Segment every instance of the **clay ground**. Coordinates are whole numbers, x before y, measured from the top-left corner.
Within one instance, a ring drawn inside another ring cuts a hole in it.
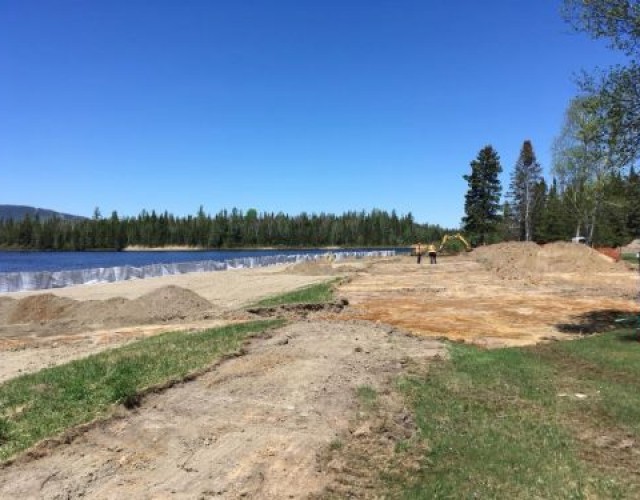
[[[4,337],[1,366],[14,366],[4,376],[12,376],[19,365],[32,370],[165,329],[192,328],[250,318],[238,309],[262,297],[337,276],[346,278],[337,293],[350,302],[344,311],[294,321],[266,338],[252,340],[244,356],[227,361],[199,379],[145,399],[141,407],[93,428],[69,444],[57,446],[40,459],[25,458],[0,470],[0,498],[213,498],[303,498],[331,487],[337,472],[319,459],[331,444],[354,431],[357,388],[366,384],[382,394],[409,362],[426,365],[432,357],[446,355],[440,336],[493,347],[528,344],[551,339],[568,339],[598,328],[620,314],[638,312],[638,274],[584,250],[559,245],[540,248],[517,244],[477,250],[464,256],[440,258],[436,267],[407,257],[342,263],[307,264],[291,268],[194,275],[84,287],[0,299],[0,336]]]
[[[350,306],[344,317],[367,320],[389,324],[421,336],[452,339],[492,347],[527,345],[541,341],[568,338],[592,331],[612,317],[639,311],[637,298],[639,287],[638,276],[619,264],[600,272],[546,272],[526,279],[501,277],[494,268],[487,268],[473,256],[441,257],[437,265],[418,265],[408,259],[376,263],[365,273],[360,273],[349,283],[341,287],[340,293],[349,299]]]

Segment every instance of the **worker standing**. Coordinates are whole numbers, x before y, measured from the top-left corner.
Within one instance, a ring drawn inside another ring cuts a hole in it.
[[[418,242],[416,251],[417,255],[417,264],[421,264],[421,257],[422,255],[421,244],[419,243]]]
[[[427,249],[428,254],[430,259],[430,264],[436,264],[437,262],[437,251],[435,245],[431,244],[430,244]]]

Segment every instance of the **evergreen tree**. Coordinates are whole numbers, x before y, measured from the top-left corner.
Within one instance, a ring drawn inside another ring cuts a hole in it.
[[[566,210],[559,193],[556,179],[554,178],[547,194],[545,206],[541,222],[541,229],[536,240],[546,242],[555,241],[568,240],[572,233],[573,225],[569,218],[569,214]]]
[[[535,186],[533,194],[534,201],[531,212],[531,221],[532,233],[531,237],[533,241],[544,241],[543,234],[543,219],[547,201],[547,185],[543,177]]]
[[[599,214],[597,229],[594,236],[594,244],[599,245],[616,247],[624,245],[628,237],[627,230],[627,225],[628,203],[626,197],[626,186],[627,182],[619,172],[613,172],[605,181],[603,189],[603,199],[602,208]]]
[[[465,196],[465,216],[463,220],[464,231],[471,235],[472,239],[481,244],[486,244],[495,240],[501,218],[499,213],[500,209],[501,184],[498,176],[502,170],[497,152],[488,144],[478,154],[477,158],[470,163],[471,169],[471,174],[462,176],[469,183],[469,188]]]
[[[533,222],[538,216],[534,214],[537,203],[536,196],[539,191],[536,188],[542,179],[542,169],[536,158],[531,141],[525,140],[523,144],[517,161],[512,172],[509,192],[508,197],[511,201],[510,205],[513,211],[513,215],[518,224],[520,233],[520,239],[526,241],[532,241],[534,231]]]
[[[626,198],[628,202],[627,222],[627,233],[633,238],[640,238],[640,174],[636,173],[635,169],[632,167],[629,173],[626,186]]]
[[[519,240],[520,238],[519,226],[509,200],[504,202],[502,210],[502,219],[498,231],[500,240],[507,241]]]

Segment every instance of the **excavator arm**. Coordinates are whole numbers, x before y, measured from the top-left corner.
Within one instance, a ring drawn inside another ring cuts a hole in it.
[[[447,242],[451,240],[457,240],[461,242],[464,246],[466,251],[468,252],[472,250],[470,243],[459,233],[452,235],[445,235],[442,240],[439,247],[438,251],[442,250]]]

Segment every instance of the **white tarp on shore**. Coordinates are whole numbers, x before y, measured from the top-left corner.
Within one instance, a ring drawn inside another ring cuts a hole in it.
[[[396,251],[390,250],[383,251],[340,251],[322,254],[310,254],[278,255],[240,258],[222,261],[209,260],[205,261],[161,264],[154,264],[138,267],[128,266],[72,270],[0,273],[0,292],[12,292],[59,288],[83,284],[104,283],[135,279],[139,279],[196,272],[206,272],[236,269],[261,267],[325,259],[330,255],[337,260],[349,258],[380,257],[394,256]]]

